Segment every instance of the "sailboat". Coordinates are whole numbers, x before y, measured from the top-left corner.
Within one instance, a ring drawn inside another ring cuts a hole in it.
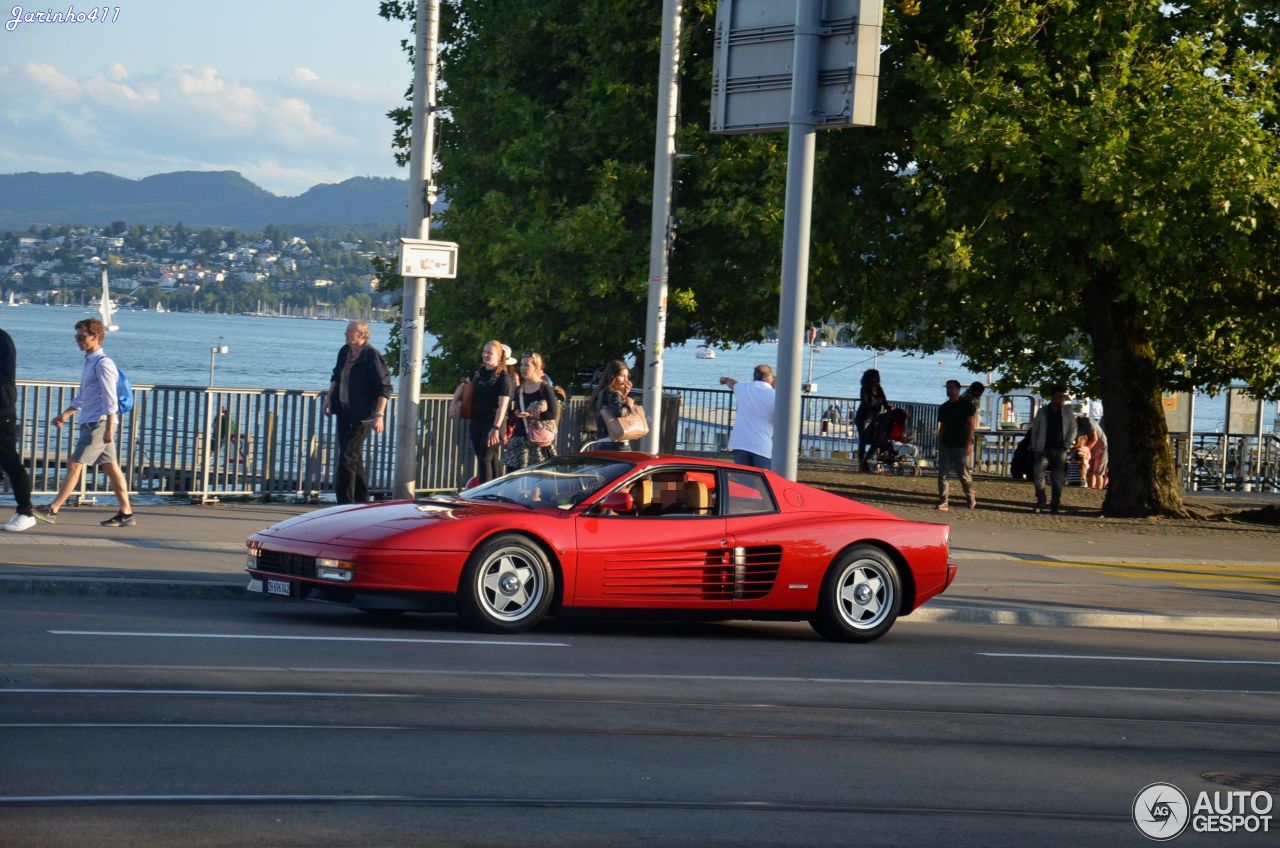
[[[16,300],[14,291],[11,289],[8,293],[7,305],[11,307],[16,307],[22,305]]]
[[[119,325],[113,322],[114,310],[110,297],[108,279],[108,273],[105,268],[102,273],[102,291],[99,304],[99,313],[101,317],[101,321],[108,332],[120,331]]]

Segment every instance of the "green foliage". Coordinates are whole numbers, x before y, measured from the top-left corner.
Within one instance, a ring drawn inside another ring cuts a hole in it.
[[[1009,383],[1031,384],[1068,375],[1078,387],[1096,390],[1101,380],[1089,319],[1114,304],[1135,304],[1154,360],[1160,388],[1219,390],[1233,381],[1247,381],[1259,394],[1280,395],[1280,337],[1274,315],[1280,303],[1280,133],[1277,126],[1277,73],[1269,57],[1280,41],[1274,4],[1201,1],[1170,6],[1155,0],[1000,0],[996,3],[954,2],[888,10],[879,128],[833,136],[826,170],[858,174],[856,181],[823,181],[820,244],[832,244],[841,232],[861,235],[839,260],[848,265],[843,312],[859,320],[865,342],[931,350],[952,344],[966,353],[974,370],[1002,369]],[[1060,360],[1075,351],[1085,356],[1077,369]]]
[[[451,204],[440,220],[439,236],[460,243],[459,278],[435,283],[428,298],[426,326],[440,341],[428,356],[428,384],[437,389],[451,388],[458,374],[474,367],[484,341],[496,337],[518,350],[538,349],[561,382],[579,369],[642,350],[644,343],[660,17],[654,5],[616,0],[547,0],[515,3],[446,2],[441,36],[442,75],[439,185]],[[682,115],[676,194],[679,237],[671,260],[668,343],[678,343],[697,333],[725,342],[757,339],[776,313],[784,158],[776,138],[713,139],[706,134],[714,2],[686,2]],[[381,3],[381,13],[391,18],[411,15],[412,3]],[[396,143],[403,158],[409,114],[399,109]]]

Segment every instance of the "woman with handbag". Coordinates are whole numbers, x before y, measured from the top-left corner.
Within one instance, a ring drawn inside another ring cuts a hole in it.
[[[508,364],[501,341],[491,340],[485,344],[482,353],[482,365],[471,375],[472,393],[470,435],[473,448],[479,464],[477,476],[479,482],[483,483],[501,476],[504,472],[501,458],[508,413],[514,388],[514,383],[507,369]]]
[[[551,384],[545,379],[542,357],[536,352],[528,352],[521,356],[519,368],[521,381],[517,390],[512,415],[515,419],[515,432],[503,453],[503,462],[509,472],[556,456],[555,446],[560,405]]]
[[[616,437],[610,430],[610,418],[614,421],[614,431],[618,431],[618,423],[632,417],[639,408],[630,398],[632,386],[627,365],[622,360],[612,360],[606,367],[592,397],[591,405],[597,419],[597,436],[600,441],[595,445],[595,450],[617,450],[624,451],[633,449],[631,441]]]

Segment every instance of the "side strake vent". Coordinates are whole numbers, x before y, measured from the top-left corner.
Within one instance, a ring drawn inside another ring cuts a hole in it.
[[[749,600],[763,598],[773,589],[781,563],[782,553],[782,546],[757,546],[732,548],[732,576],[733,598],[737,600]]]

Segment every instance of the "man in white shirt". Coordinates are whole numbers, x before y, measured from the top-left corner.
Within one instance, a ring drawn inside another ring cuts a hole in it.
[[[776,393],[774,388],[775,378],[773,370],[768,364],[755,366],[752,383],[742,383],[730,377],[721,377],[719,382],[733,390],[736,407],[736,418],[730,435],[729,446],[735,463],[756,468],[770,468],[773,442],[773,418]]]
[[[79,413],[81,418],[78,439],[67,465],[67,474],[52,504],[34,508],[35,517],[50,524],[55,523],[61,507],[78,485],[85,466],[100,466],[119,502],[118,513],[99,523],[111,527],[133,526],[135,521],[128,495],[127,482],[117,462],[114,440],[118,418],[119,403],[117,393],[118,370],[115,364],[102,350],[106,329],[99,319],[84,319],[75,324],[76,343],[86,356],[78,389],[69,406],[50,421],[58,429]]]

